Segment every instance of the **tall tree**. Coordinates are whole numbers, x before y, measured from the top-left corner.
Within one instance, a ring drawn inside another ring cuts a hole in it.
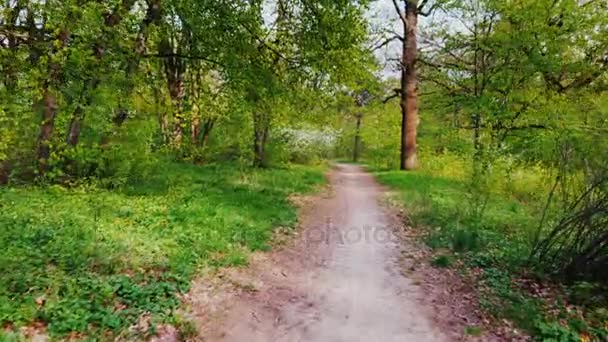
[[[399,91],[401,112],[402,116],[401,127],[400,170],[413,170],[418,168],[417,147],[417,129],[419,124],[418,101],[417,61],[418,47],[417,41],[418,19],[418,15],[428,16],[435,7],[435,5],[431,6],[425,13],[424,9],[428,4],[428,0],[423,0],[420,4],[418,0],[402,0],[400,5],[400,0],[392,0],[393,4],[403,28],[403,36],[397,36],[402,44],[400,64],[399,65],[401,72],[401,83]]]

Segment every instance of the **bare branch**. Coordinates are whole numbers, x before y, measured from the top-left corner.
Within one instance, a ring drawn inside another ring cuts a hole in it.
[[[397,40],[403,41],[405,39],[399,35],[396,35],[386,39],[378,45],[372,48],[371,51],[375,51],[380,49],[388,45],[394,41]]]
[[[401,89],[397,88],[394,88],[393,90],[394,94],[391,95],[384,99],[382,102],[384,104],[388,103],[391,100],[400,96],[401,96]]]
[[[428,0],[423,0],[420,4],[417,9],[418,12],[421,12],[424,8],[428,2]]]
[[[399,5],[398,0],[392,0],[392,2],[397,13],[401,20],[404,25],[407,25],[407,21],[405,15],[401,9]]]
[[[419,11],[418,13],[420,16],[427,17],[438,8],[441,6],[437,3],[434,4],[426,11],[427,12],[423,11],[419,6]]]

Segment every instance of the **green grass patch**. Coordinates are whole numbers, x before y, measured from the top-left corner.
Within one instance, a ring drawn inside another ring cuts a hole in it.
[[[196,166],[174,163],[164,163],[157,169],[154,178],[140,184],[130,184],[119,190],[104,190],[88,184],[69,189],[60,186],[0,188],[0,325],[22,326],[38,322],[47,324],[50,335],[61,336],[74,331],[91,335],[116,334],[133,324],[143,312],[151,313],[158,320],[168,319],[179,304],[176,294],[187,291],[191,280],[201,268],[246,264],[249,251],[269,249],[268,242],[277,226],[292,227],[297,219],[296,211],[288,199],[290,195],[310,192],[324,182],[323,168],[297,166],[281,169],[251,170],[222,165]]]
[[[434,267],[441,268],[446,268],[451,266],[452,264],[452,259],[450,256],[446,255],[439,255],[432,260],[431,263]]]
[[[474,326],[467,326],[469,327],[465,327],[464,331],[466,335],[478,337],[482,335],[483,334],[483,330],[481,328]]]

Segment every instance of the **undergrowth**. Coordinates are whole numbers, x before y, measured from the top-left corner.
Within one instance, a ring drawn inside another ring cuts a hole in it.
[[[430,160],[423,170],[411,172],[374,170],[378,180],[396,191],[399,200],[404,206],[413,225],[425,230],[425,242],[431,247],[440,251],[451,250],[451,256],[439,255],[432,262],[434,266],[449,267],[451,257],[460,258],[468,268],[480,270],[479,284],[481,304],[485,310],[496,317],[509,319],[540,341],[605,341],[607,337],[608,315],[594,314],[605,309],[596,307],[585,307],[592,315],[585,315],[569,306],[570,297],[560,295],[561,291],[549,296],[537,296],[525,286],[536,281],[552,283],[549,276],[528,263],[534,232],[537,228],[543,204],[544,175],[540,169],[510,171],[494,169],[496,176],[486,184],[490,190],[488,194],[472,194],[470,181],[465,171],[467,166],[451,155]],[[566,285],[564,293],[573,292],[575,287]],[[477,207],[483,205],[482,215]],[[482,202],[478,199],[485,196]]]
[[[178,294],[187,291],[191,280],[201,268],[245,264],[250,250],[266,250],[274,227],[291,227],[297,219],[296,211],[288,199],[289,195],[308,192],[324,181],[321,168],[297,166],[281,169],[251,170],[222,165],[197,166],[167,162],[161,164],[150,180],[111,191],[88,183],[67,188],[61,186],[0,188],[0,327],[0,340],[12,339],[20,326],[42,326],[53,337],[71,335],[109,339],[122,333],[144,314],[150,314],[155,323],[174,319],[173,310],[179,305]]]

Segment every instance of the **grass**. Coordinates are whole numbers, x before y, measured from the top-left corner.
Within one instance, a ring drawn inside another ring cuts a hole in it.
[[[295,166],[283,169],[243,170],[223,165],[197,166],[165,162],[155,173],[151,180],[116,190],[106,190],[87,185],[69,189],[60,186],[0,188],[0,324],[8,329],[0,334],[0,340],[9,338],[11,328],[30,325],[44,325],[51,336],[56,337],[74,333],[109,340],[132,325],[144,313],[150,313],[155,321],[170,320],[179,303],[177,294],[187,291],[191,280],[201,268],[246,264],[249,251],[266,250],[274,228],[279,226],[292,227],[297,219],[296,211],[288,199],[290,195],[309,192],[324,181],[322,168]]]
[[[440,255],[436,257],[431,261],[432,265],[438,268],[446,268],[450,266],[451,266],[452,262],[451,257],[447,255]]]
[[[453,256],[462,260],[468,267],[481,269],[480,286],[482,307],[496,317],[510,319],[541,341],[581,341],[580,337],[592,330],[599,340],[605,336],[605,327],[592,327],[572,315],[557,318],[548,314],[545,302],[531,295],[517,284],[520,278],[535,270],[527,264],[533,233],[538,225],[539,214],[543,205],[543,174],[537,169],[526,172],[521,170],[500,172],[500,168],[495,168],[496,175],[486,183],[488,193],[475,192],[466,173],[467,165],[451,156],[430,159],[430,164],[420,171],[410,172],[375,170],[378,181],[395,190],[397,199],[406,209],[413,225],[425,229],[425,243],[441,252],[431,263],[437,267],[450,267],[450,258],[442,252],[449,249]]]

